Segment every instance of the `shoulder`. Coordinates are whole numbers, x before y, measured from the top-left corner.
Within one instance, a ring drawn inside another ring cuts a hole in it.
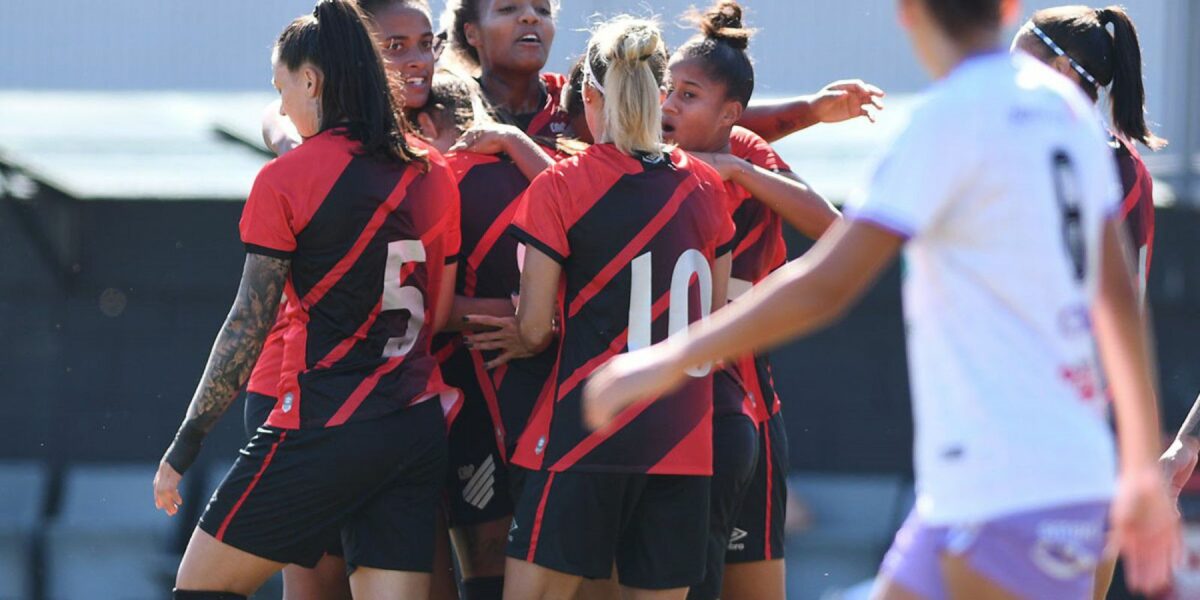
[[[755,132],[740,126],[734,126],[730,135],[731,153],[738,156],[748,153],[753,150],[759,150],[770,147],[769,143]]]

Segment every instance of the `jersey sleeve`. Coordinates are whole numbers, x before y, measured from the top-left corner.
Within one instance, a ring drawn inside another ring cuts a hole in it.
[[[296,247],[293,209],[286,196],[271,183],[270,170],[264,169],[256,179],[244,208],[239,227],[241,238],[246,248],[247,252],[280,258],[290,258]]]
[[[736,127],[731,135],[731,153],[755,165],[774,172],[790,172],[792,169],[766,140],[757,134],[744,128]]]
[[[568,225],[563,210],[567,200],[560,177],[553,169],[540,174],[532,181],[521,199],[510,231],[520,241],[540,251],[559,263],[563,263],[570,254],[570,250],[567,238]]]
[[[951,201],[972,177],[975,169],[975,159],[970,144],[958,142],[972,137],[962,130],[962,122],[946,114],[938,114],[928,105],[918,110],[909,124],[876,164],[866,191],[855,194],[847,205],[847,217],[852,220],[867,221],[907,238],[919,236],[937,222]]]
[[[462,239],[461,228],[461,197],[454,172],[448,167],[434,166],[439,175],[438,192],[440,196],[446,199],[447,213],[445,217],[448,221],[446,232],[443,238],[444,242],[445,264],[449,265],[457,263],[461,250]]]

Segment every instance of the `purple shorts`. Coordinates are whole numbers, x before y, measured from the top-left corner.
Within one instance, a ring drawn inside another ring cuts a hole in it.
[[[881,575],[927,600],[947,600],[949,595],[943,583],[939,557],[946,554],[964,557],[973,570],[1011,593],[1023,598],[1090,599],[1095,571],[1105,547],[1108,503],[1084,503],[1021,513],[977,524],[957,526],[930,526],[922,523],[914,510],[899,531],[882,564]]]

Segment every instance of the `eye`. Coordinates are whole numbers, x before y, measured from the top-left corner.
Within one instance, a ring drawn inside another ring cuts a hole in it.
[[[545,17],[550,17],[553,13],[551,9],[545,7],[541,7],[537,9],[538,14]]]
[[[495,10],[501,14],[510,14],[516,11],[516,7],[513,5],[507,5],[499,7]]]
[[[385,50],[393,52],[405,49],[404,48],[404,44],[402,40],[396,39],[389,39],[385,47]]]

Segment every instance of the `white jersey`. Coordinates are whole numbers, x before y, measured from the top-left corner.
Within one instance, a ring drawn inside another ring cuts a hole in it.
[[[1031,57],[1002,53],[972,57],[935,85],[876,169],[868,192],[850,203],[850,218],[870,221],[906,236],[903,293],[916,433],[917,513],[930,524],[971,523],[1062,504],[1108,500],[1115,487],[1115,460],[1104,389],[1088,311],[1097,292],[1103,223],[1120,206],[1120,187],[1112,155],[1094,106],[1073,84]]]

